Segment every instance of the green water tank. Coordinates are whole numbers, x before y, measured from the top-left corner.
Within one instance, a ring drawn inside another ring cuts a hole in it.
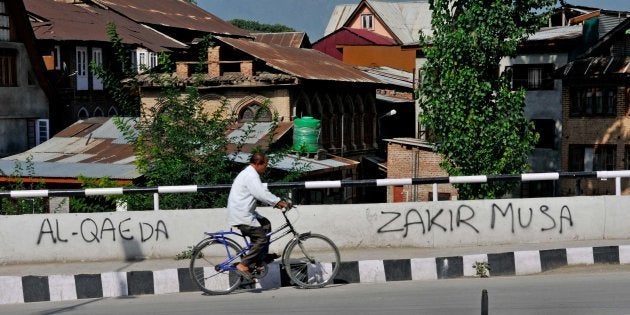
[[[315,153],[319,148],[318,139],[319,141],[320,126],[321,124],[319,120],[309,116],[304,116],[304,117],[294,119],[294,126],[293,143],[292,150],[302,153]]]

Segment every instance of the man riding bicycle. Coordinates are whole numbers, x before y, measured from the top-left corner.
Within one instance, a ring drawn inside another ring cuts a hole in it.
[[[271,205],[281,209],[288,207],[288,203],[270,192],[266,188],[261,182],[260,175],[264,173],[268,164],[268,158],[262,153],[253,153],[250,158],[250,164],[238,174],[233,183],[229,194],[227,207],[228,211],[228,223],[232,226],[237,227],[243,235],[250,237],[251,248],[236,267],[239,274],[248,279],[253,279],[249,267],[264,260],[269,259],[268,254],[269,239],[267,238],[266,234],[271,231],[271,222],[256,211],[256,207],[257,201]]]

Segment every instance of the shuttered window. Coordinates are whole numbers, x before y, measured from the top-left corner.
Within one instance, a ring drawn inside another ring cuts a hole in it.
[[[0,49],[0,86],[10,87],[11,86],[17,86],[17,74],[16,61],[17,51],[12,49]]]

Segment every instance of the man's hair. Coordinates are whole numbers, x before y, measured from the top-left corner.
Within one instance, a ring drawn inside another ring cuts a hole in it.
[[[250,157],[250,163],[256,165],[265,164],[263,163],[267,162],[267,158],[263,153],[257,152],[255,153],[253,153]]]

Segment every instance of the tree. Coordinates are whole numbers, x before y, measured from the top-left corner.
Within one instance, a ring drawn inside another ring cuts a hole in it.
[[[255,21],[244,20],[240,19],[235,19],[228,21],[228,22],[235,26],[245,30],[261,32],[273,33],[286,32],[295,32],[295,29],[284,25],[278,24],[266,24]]]
[[[466,175],[519,174],[528,168],[527,158],[538,138],[531,123],[524,116],[524,90],[512,91],[509,82],[509,73],[499,74],[499,61],[506,56],[514,56],[518,44],[540,27],[545,16],[538,13],[542,11],[548,12],[556,0],[431,0],[433,37],[420,39],[427,47],[426,51],[427,62],[424,67],[423,86],[419,89],[422,96],[420,104],[420,121],[430,132],[436,144],[436,150],[444,157],[440,166],[452,176]],[[460,196],[467,199],[500,197],[511,190],[516,183],[499,183],[472,185],[457,185]]]

